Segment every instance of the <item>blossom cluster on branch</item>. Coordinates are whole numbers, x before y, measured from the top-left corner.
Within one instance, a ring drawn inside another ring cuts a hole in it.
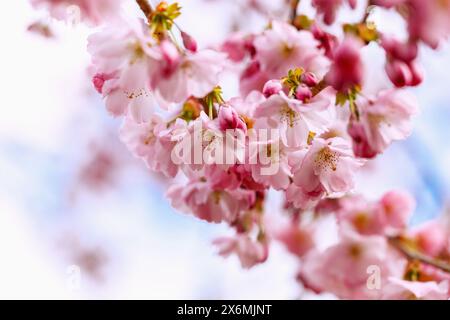
[[[409,219],[414,210],[414,200],[407,194],[397,191],[388,192],[378,201],[368,200],[354,193],[354,178],[360,168],[387,149],[395,141],[406,139],[412,131],[412,117],[419,111],[415,97],[405,88],[419,85],[424,77],[417,60],[420,45],[435,48],[450,35],[450,1],[434,0],[311,0],[316,16],[308,16],[301,13],[298,0],[285,2],[287,20],[271,19],[260,33],[233,33],[224,42],[209,48],[200,48],[194,38],[176,22],[182,8],[178,4],[162,2],[155,7],[145,0],[136,1],[143,17],[124,18],[117,0],[31,0],[36,7],[45,6],[57,18],[64,18],[64,7],[78,5],[84,22],[103,25],[88,38],[88,50],[92,58],[94,88],[103,96],[107,110],[114,116],[124,118],[119,137],[134,155],[142,159],[149,168],[177,180],[166,192],[173,207],[208,222],[229,224],[235,235],[214,240],[221,256],[237,255],[243,267],[250,268],[267,260],[271,241],[279,241],[302,262],[297,280],[314,292],[330,292],[340,298],[419,298],[450,298],[450,222],[443,217],[419,227],[409,228]],[[386,56],[385,72],[391,83],[376,93],[367,91],[366,68],[361,52],[371,43],[380,47]],[[380,32],[369,17],[374,10],[395,10],[405,21],[407,36],[405,40]],[[324,250],[318,245],[318,226],[324,218],[334,216],[338,230],[338,240]],[[367,6],[360,22],[342,24],[339,32],[332,32],[340,8],[347,5],[351,8]],[[266,216],[267,195],[271,189],[283,194],[285,206],[275,215]],[[224,73],[232,73],[239,82],[239,96],[227,99],[221,88]],[[262,8],[256,0],[248,8]]]

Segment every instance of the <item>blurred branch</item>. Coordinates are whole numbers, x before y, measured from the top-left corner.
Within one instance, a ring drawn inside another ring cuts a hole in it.
[[[375,7],[376,6],[372,5],[370,1],[369,1],[366,8],[364,12],[364,14],[362,18],[360,23],[367,23],[367,21],[370,16],[372,12]]]
[[[434,259],[428,256],[421,253],[414,249],[409,245],[400,237],[390,237],[388,239],[389,243],[409,259],[418,261],[429,265],[444,271],[450,274],[450,264],[440,260]]]
[[[149,0],[136,0],[136,2],[139,6],[142,12],[143,12],[147,19],[150,17],[153,11],[153,9],[151,5],[148,1]]]
[[[294,24],[295,21],[297,16],[297,10],[300,3],[300,0],[290,0],[291,11],[290,12],[290,23],[293,24]]]

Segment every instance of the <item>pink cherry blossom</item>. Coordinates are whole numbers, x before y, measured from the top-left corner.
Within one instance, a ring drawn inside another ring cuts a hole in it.
[[[152,87],[157,89],[160,94],[166,101],[178,103],[183,102],[191,96],[202,98],[214,89],[219,83],[219,75],[224,69],[225,55],[212,50],[207,49],[196,52],[186,52],[182,57],[176,69],[171,74],[166,77],[154,76],[151,81]]]
[[[256,37],[254,41],[256,52],[255,58],[260,62],[262,70],[268,73],[271,79],[278,78],[285,76],[290,69],[300,67],[315,74],[320,78],[323,77],[329,64],[328,59],[324,57],[323,53],[317,48],[318,44],[310,32],[302,31],[298,31],[293,27],[285,23],[277,21],[272,21],[271,27],[261,35]]]
[[[331,121],[327,112],[328,107],[333,104],[334,89],[328,87],[308,101],[304,102],[296,99],[290,98],[281,90],[277,95],[272,95],[255,109],[255,118],[265,120],[269,128],[280,129],[280,137],[283,143],[289,147],[299,147],[306,146],[310,132],[319,133],[323,132],[327,124]]]
[[[270,186],[277,190],[286,190],[289,186],[291,175],[291,169],[288,162],[288,151],[287,149],[277,136],[269,136],[268,139],[261,138],[254,142],[250,142],[251,146],[250,147],[251,170],[253,179],[257,182],[267,186]]]
[[[315,192],[322,189],[329,194],[341,193],[349,191],[353,188],[354,184],[353,177],[358,168],[362,166],[363,162],[353,157],[350,146],[347,141],[341,138],[335,138],[327,139],[315,138],[306,153],[303,151],[292,155],[288,162],[292,165],[293,179],[294,183],[306,192]]]
[[[379,299],[381,294],[380,290],[372,290],[368,287],[367,283],[369,275],[367,271],[370,266],[378,266],[381,289],[385,286],[390,277],[402,277],[405,264],[405,260],[399,257],[396,252],[389,248],[384,238],[379,236],[362,236],[348,231],[343,234],[340,242],[322,252],[315,250],[309,253],[304,257],[303,264],[301,269],[300,278],[307,288],[314,290],[316,292],[330,292],[343,299]]]
[[[174,177],[178,171],[178,167],[171,159],[171,152],[175,144],[171,139],[171,131],[166,129],[166,123],[159,115],[153,115],[144,121],[137,121],[129,114],[125,119],[122,127],[120,131],[120,135],[121,139],[134,155],[144,160],[147,165],[154,171],[163,173],[169,177]]]
[[[57,19],[66,20],[70,19],[72,23],[79,22],[78,20],[85,20],[92,24],[96,25],[118,16],[121,4],[121,0],[31,0],[32,5],[37,8],[44,8],[48,9],[52,17]]]
[[[227,257],[234,253],[237,255],[243,268],[249,269],[254,266],[267,260],[268,255],[268,251],[267,244],[262,242],[253,240],[247,235],[239,234],[234,237],[224,237],[214,240],[213,244],[219,248],[219,254],[222,256]]]
[[[395,190],[372,200],[378,189],[371,186],[367,198],[354,190],[356,177],[360,168],[378,175],[383,168],[367,160],[381,154],[395,141],[406,139],[412,133],[412,119],[419,109],[411,93],[397,88],[420,85],[425,77],[419,63],[423,44],[434,49],[450,36],[450,0],[339,0],[285,1],[279,13],[267,0],[232,1],[243,13],[237,17],[228,17],[229,35],[213,30],[215,44],[208,43],[202,50],[189,29],[189,18],[176,20],[183,11],[179,5],[162,2],[156,6],[148,0],[130,1],[129,5],[141,10],[140,16],[127,16],[136,13],[122,7],[122,0],[30,0],[33,7],[47,9],[52,17],[68,21],[80,18],[88,27],[103,25],[90,31],[87,49],[91,57],[90,75],[93,87],[103,98],[107,110],[112,116],[123,116],[119,135],[129,152],[144,162],[150,170],[158,172],[174,180],[166,193],[173,208],[207,222],[222,223],[235,235],[214,240],[221,256],[236,255],[244,269],[267,261],[272,241],[281,244],[299,261],[298,279],[304,287],[317,293],[328,292],[341,299],[448,299],[450,295],[448,266],[450,254],[450,219],[444,216],[410,227],[410,219],[415,209],[415,200],[407,193]],[[405,23],[388,35],[382,15],[387,10]],[[336,19],[342,7],[355,8],[361,4],[348,21],[345,15]],[[45,35],[46,25],[38,21],[34,27]],[[256,12],[260,25],[248,15]],[[373,54],[369,64],[365,63],[367,53]],[[202,27],[208,27],[207,21],[201,20]],[[385,63],[383,70],[377,62]]]
[[[437,0],[424,1],[420,0],[408,0],[406,4],[408,8],[408,30],[411,38],[421,40],[431,47],[436,48],[442,40],[447,39],[450,34],[450,2],[446,0],[443,1]]]
[[[385,219],[389,226],[394,227],[392,228],[402,229],[406,228],[410,218],[415,208],[415,201],[412,196],[405,192],[399,191],[391,191],[383,195],[379,202],[379,204],[384,214]]]
[[[407,193],[398,191],[391,191],[383,195],[379,201],[370,201],[361,196],[351,196],[342,198],[339,202],[339,208],[337,211],[339,221],[348,223],[357,231],[362,234],[369,235],[387,235],[397,234],[403,232],[406,228],[415,205],[414,200]]]
[[[304,256],[305,254],[315,247],[315,243],[314,238],[315,229],[314,225],[310,225],[304,226],[294,222],[285,225],[279,228],[278,229],[275,234],[275,237],[285,245],[288,251],[297,256],[300,257]]]
[[[255,195],[254,191],[241,189],[225,190],[215,189],[211,188],[211,184],[202,177],[190,179],[187,185],[179,184],[173,185],[167,190],[167,195],[173,207],[183,212],[192,214],[198,218],[210,222],[219,223],[225,221],[232,224],[243,212],[251,207],[255,200]]]
[[[251,91],[249,94],[243,97],[235,97],[228,100],[227,104],[231,105],[241,118],[249,122],[250,123],[246,123],[248,129],[252,129],[254,120],[254,114],[256,109],[260,104],[266,100],[264,96],[261,92],[257,91]]]
[[[419,250],[428,255],[433,257],[438,255],[444,251],[449,244],[450,238],[446,223],[439,220],[431,220],[417,227],[411,231],[411,235],[415,241],[417,245]]]
[[[361,99],[357,102],[360,112],[360,124],[364,127],[363,133],[358,137],[368,144],[367,148],[374,151],[365,154],[370,155],[383,152],[393,141],[404,139],[410,135],[412,128],[411,117],[418,111],[417,103],[414,97],[406,91],[392,90],[381,91],[375,99]],[[354,146],[358,149],[358,140]],[[364,151],[359,155],[364,155]]]
[[[313,0],[312,3],[314,7],[316,7],[318,12],[323,15],[324,22],[327,24],[331,24],[335,21],[336,15],[337,10],[341,7],[344,1],[342,0]],[[356,0],[348,0],[349,5],[354,9],[356,6]]]
[[[314,190],[307,192],[305,191],[294,183],[291,183],[286,190],[286,201],[295,208],[302,210],[307,210],[313,208],[324,195],[324,190],[322,186],[318,186],[316,190]]]
[[[337,212],[338,216],[338,220],[342,223],[348,223],[359,233],[365,235],[384,235],[387,225],[384,213],[376,202],[369,201],[361,196],[351,196],[347,198],[344,198],[339,201],[340,207]]]
[[[210,183],[213,189],[224,189],[233,190],[238,188],[242,186],[244,187],[244,180],[250,178],[251,178],[251,173],[245,170],[243,166],[238,164],[229,168],[225,168],[221,166],[217,165],[212,165],[204,167],[205,176]]]
[[[173,130],[172,141],[176,142],[172,155],[172,161],[183,168],[187,167],[191,170],[199,171],[210,165],[218,165],[225,170],[238,163],[242,163],[245,161],[246,147],[246,141],[245,137],[246,131],[246,125],[238,115],[234,112],[236,128],[221,129],[220,118],[210,119],[203,110],[197,119],[190,121],[188,125],[177,128]],[[229,125],[229,122],[224,123],[222,119],[222,125]],[[230,106],[223,108],[232,108]]]
[[[326,76],[326,82],[332,86],[338,91],[345,92],[357,86],[361,87],[363,83],[364,73],[364,67],[361,56],[360,51],[363,45],[359,39],[348,35],[343,42],[336,48],[333,54],[333,62],[329,72]]]
[[[402,280],[397,278],[392,277],[388,279],[388,283],[386,287],[383,291],[383,299],[404,300],[414,300],[418,299],[423,300],[448,300],[450,296],[449,291],[449,281],[443,281],[439,283],[432,281],[425,282],[411,281]]]
[[[119,27],[106,27],[90,36],[88,40],[88,50],[92,57],[92,63],[97,73],[94,77],[94,85],[101,93],[105,98],[108,109],[114,115],[122,115],[126,113],[129,105],[135,97],[150,96],[149,85],[151,76],[158,66],[161,55],[157,48],[153,38],[145,30],[145,26],[141,24],[132,24],[124,23]]]
[[[247,35],[240,32],[231,34],[221,46],[221,51],[227,53],[229,58],[234,62],[239,62],[243,60],[247,55],[252,57],[255,53],[255,49],[253,45],[253,41],[254,35]]]

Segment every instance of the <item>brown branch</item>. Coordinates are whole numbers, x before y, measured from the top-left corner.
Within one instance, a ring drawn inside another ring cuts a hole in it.
[[[294,24],[297,16],[297,10],[300,3],[300,0],[290,0],[291,11],[290,12],[290,23],[293,24]]]
[[[148,1],[149,0],[136,0],[136,2],[139,6],[142,12],[143,12],[147,19],[150,17],[153,12],[153,9],[151,5]]]
[[[388,239],[389,243],[406,257],[411,260],[415,260],[434,267],[446,272],[450,274],[450,264],[447,263],[441,260],[434,259],[417,251],[412,248],[406,243],[402,239],[401,237],[392,237]]]
[[[360,22],[361,24],[365,24],[370,16],[374,7],[370,2],[367,5],[366,10],[365,8],[364,14]]]

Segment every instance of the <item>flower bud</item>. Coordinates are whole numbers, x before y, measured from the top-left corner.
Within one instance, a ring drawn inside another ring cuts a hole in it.
[[[312,93],[311,89],[304,85],[299,85],[296,90],[295,95],[296,98],[304,102],[312,98]]]
[[[421,84],[423,80],[424,77],[422,68],[420,67],[413,61],[409,65],[412,76],[412,79],[410,85],[413,86],[417,86]]]
[[[281,81],[279,80],[270,80],[264,85],[263,92],[264,96],[267,98],[275,94],[277,94],[281,91],[283,90],[283,85]]]
[[[301,81],[305,84],[310,87],[313,87],[317,85],[319,81],[318,80],[314,73],[308,72],[304,72],[301,77]]]
[[[236,111],[236,110],[231,107],[226,106],[222,106],[219,111],[218,117],[220,129],[222,130],[233,129],[240,129],[246,132],[247,128],[245,122],[241,119]]]
[[[92,82],[94,86],[98,93],[102,94],[103,88],[103,86],[106,80],[104,74],[95,74],[92,80]]]
[[[386,64],[385,69],[388,76],[392,82],[396,87],[403,87],[411,84],[413,76],[412,75],[410,69],[407,64],[399,60],[392,61],[388,61]]]
[[[384,49],[389,57],[400,60],[404,62],[410,62],[417,58],[418,52],[418,48],[417,43],[409,42],[403,43],[396,39],[388,36],[383,36],[381,44]]]
[[[364,78],[364,67],[360,52],[362,46],[362,42],[356,38],[352,37],[347,37],[334,52],[333,64],[329,72],[326,77],[326,81],[338,91],[345,92],[356,86],[361,86]]]
[[[188,50],[192,52],[196,52],[197,50],[197,43],[194,38],[185,32],[183,31],[181,31],[181,35],[183,42],[184,47]]]

